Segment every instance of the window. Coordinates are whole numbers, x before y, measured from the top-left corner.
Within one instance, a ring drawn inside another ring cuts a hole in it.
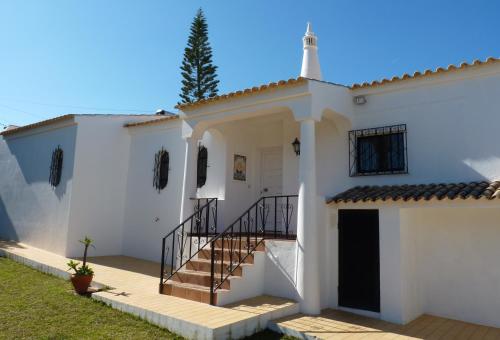
[[[168,182],[169,164],[169,154],[166,150],[162,148],[161,150],[157,152],[155,156],[154,173],[153,185],[158,192],[165,188]]]
[[[387,174],[396,174],[407,173],[406,132],[406,125],[400,125],[377,128],[349,131],[350,157],[350,176],[376,175]]]
[[[53,150],[50,168],[49,182],[53,187],[57,187],[59,185],[61,178],[62,173],[63,157],[63,151],[59,145],[54,151]]]
[[[205,147],[200,145],[198,152],[197,167],[197,187],[200,188],[204,186],[206,182],[207,177],[208,157],[207,148]]]

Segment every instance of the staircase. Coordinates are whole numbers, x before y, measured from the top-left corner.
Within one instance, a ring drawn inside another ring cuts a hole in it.
[[[256,257],[263,257],[265,249],[264,241],[261,238],[257,240],[259,244],[255,250],[250,254],[231,272],[230,266],[231,256],[235,257],[238,260],[246,255],[246,249],[253,249],[253,243],[242,242],[243,252],[235,251],[231,252],[231,247],[234,249],[239,248],[239,240],[224,240],[224,249],[222,249],[222,240],[215,241],[214,249],[216,260],[214,260],[214,281],[220,282],[221,272],[225,276],[229,275],[228,279],[223,281],[220,287],[214,294],[214,305],[226,304],[222,302],[228,299],[231,289],[231,285],[236,285],[243,279],[250,275],[256,265],[255,261]],[[211,248],[206,249],[202,249],[178,271],[169,279],[163,285],[161,293],[204,303],[211,303],[210,299],[211,285]],[[221,261],[222,253],[225,261]],[[221,299],[217,297],[224,297]]]
[[[223,305],[262,294],[265,264],[265,238],[288,238],[290,222],[293,216],[293,206],[290,201],[298,196],[279,196],[263,197],[256,202],[222,232],[215,235],[217,216],[217,199],[208,199],[206,204],[198,207],[196,212],[163,238],[161,279],[159,289],[160,293],[214,305]]]

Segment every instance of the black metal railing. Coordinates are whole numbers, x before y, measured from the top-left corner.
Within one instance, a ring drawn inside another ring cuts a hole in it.
[[[211,272],[210,303],[215,305],[215,293],[228,279],[234,272],[259,246],[265,239],[274,238],[290,238],[295,236],[294,233],[296,229],[296,218],[293,216],[296,215],[298,195],[283,195],[281,196],[272,196],[262,197],[257,201],[238,218],[223,231],[209,241],[211,252],[210,258],[211,264]]]
[[[168,280],[176,273],[217,235],[217,216],[218,198],[208,198],[206,199],[197,199],[194,209],[194,213],[182,222],[162,239],[162,248],[160,288],[160,293],[162,289],[162,284]],[[202,200],[206,201],[202,205]]]

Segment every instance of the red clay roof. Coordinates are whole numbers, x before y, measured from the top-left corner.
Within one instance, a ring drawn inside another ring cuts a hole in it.
[[[62,121],[72,119],[75,117],[75,114],[68,114],[46,120],[27,125],[15,128],[2,131],[0,134],[1,135],[5,136],[14,134],[35,128],[52,124]]]
[[[500,198],[500,181],[480,181],[482,182],[459,183],[423,184],[417,185],[395,185],[373,186],[357,186],[341,193],[327,200],[327,203],[347,203],[393,201],[428,201],[432,199],[442,200],[447,199],[453,200],[458,199],[484,199],[491,200]]]
[[[425,77],[447,72],[458,70],[462,70],[468,68],[481,65],[497,63],[500,59],[492,57],[490,57],[485,60],[486,61],[476,60],[471,63],[463,62],[459,66],[453,65],[449,65],[447,68],[439,67],[435,70],[428,69],[422,72],[417,71],[411,75],[406,73],[400,77],[396,76],[389,79],[376,80],[371,82],[358,83],[351,85],[351,89],[357,89],[362,88],[373,87],[383,85],[400,81],[412,79]]]
[[[181,110],[195,107],[201,105],[214,102],[236,97],[249,95],[268,90],[271,90],[285,87],[292,86],[304,83],[308,78],[299,77],[297,78],[293,78],[286,80],[281,80],[277,82],[271,82],[271,83],[244,89],[244,90],[237,91],[204,99],[191,103],[184,103],[176,105],[176,108]]]
[[[158,124],[175,119],[177,119],[180,117],[177,115],[167,115],[167,116],[155,119],[144,121],[128,123],[123,126],[126,127],[133,127],[151,125]]]

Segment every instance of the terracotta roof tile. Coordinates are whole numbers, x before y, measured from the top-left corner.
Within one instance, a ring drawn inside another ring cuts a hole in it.
[[[191,103],[185,103],[176,105],[176,108],[181,110],[198,106],[209,103],[211,103],[229,98],[248,95],[251,94],[271,89],[275,89],[283,87],[296,85],[304,83],[308,79],[301,77],[296,78],[292,78],[287,80],[282,80],[275,82],[241,90],[204,99]]]
[[[59,116],[57,117],[42,121],[27,125],[15,128],[2,131],[0,134],[4,136],[16,134],[20,132],[26,131],[35,128],[43,126],[49,125],[62,121],[72,119],[75,117],[75,114],[67,114],[65,115]]]
[[[373,186],[357,186],[341,193],[327,200],[327,203],[346,203],[367,202],[390,201],[415,201],[436,199],[441,200],[446,198],[451,200],[460,199],[484,199],[491,200],[496,198],[500,198],[500,181],[494,181],[490,182],[484,181],[479,182],[461,183],[450,183],[410,185],[395,185]]]
[[[371,82],[358,83],[351,85],[350,89],[356,89],[379,86],[395,82],[429,76],[447,72],[455,70],[458,70],[476,66],[488,64],[492,64],[500,61],[499,58],[490,57],[483,61],[479,60],[475,60],[471,63],[463,62],[459,66],[453,65],[449,65],[447,68],[441,67],[436,68],[436,70],[432,70],[428,69],[422,72],[416,71],[412,75],[406,73],[399,77],[395,76],[390,79],[375,80]]]
[[[124,124],[124,127],[133,127],[151,125],[159,124],[164,122],[176,119],[180,118],[179,117],[178,115],[168,115],[163,117],[144,121],[135,122]]]

